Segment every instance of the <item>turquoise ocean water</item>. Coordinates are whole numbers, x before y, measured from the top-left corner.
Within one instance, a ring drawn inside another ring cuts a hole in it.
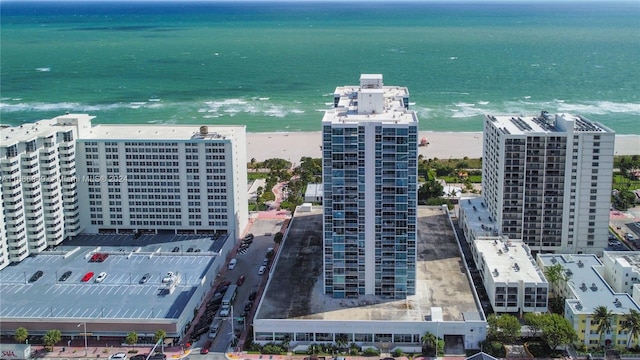
[[[530,3],[344,2],[261,3],[241,2],[42,2],[0,1],[0,120],[3,125],[16,125],[73,111],[95,115],[94,123],[246,124],[249,131],[319,131],[322,112],[329,107],[335,86],[357,84],[361,73],[383,73],[385,84],[409,87],[413,109],[418,112],[422,130],[445,131],[482,131],[482,114],[561,112],[577,113],[604,124],[622,134],[640,134],[640,2],[534,2]]]

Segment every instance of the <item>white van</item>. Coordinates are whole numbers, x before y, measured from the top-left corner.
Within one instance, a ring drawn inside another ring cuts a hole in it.
[[[237,259],[236,258],[232,258],[234,259],[230,260],[228,267],[229,270],[233,270],[235,267],[237,263]]]

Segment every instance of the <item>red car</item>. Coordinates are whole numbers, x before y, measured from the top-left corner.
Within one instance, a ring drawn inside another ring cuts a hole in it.
[[[206,354],[208,353],[210,348],[212,344],[212,342],[211,340],[207,340],[203,346],[200,351],[201,354]]]
[[[241,275],[238,279],[237,281],[237,285],[240,286],[244,283],[245,279],[245,275]]]
[[[94,272],[90,272],[86,273],[83,277],[81,281],[83,282],[87,282],[94,276]]]

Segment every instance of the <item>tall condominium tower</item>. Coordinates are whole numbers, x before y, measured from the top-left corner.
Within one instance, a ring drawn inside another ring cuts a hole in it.
[[[205,233],[212,232],[241,234],[248,222],[246,155],[246,135],[244,126],[225,126],[91,125],[92,116],[82,114],[68,114],[52,119],[0,130],[0,169],[2,173],[2,210],[0,234],[0,269],[10,262],[19,262],[29,255],[59,244],[65,239],[80,233],[118,232],[127,233],[136,231]]]
[[[337,87],[334,94],[334,108],[326,112],[322,121],[323,145],[324,222],[324,290],[335,298],[348,298],[372,294],[400,299],[415,293],[416,265],[416,233],[418,120],[416,114],[409,110],[409,93],[407,87],[383,86],[382,74],[362,74],[359,86]]]
[[[600,251],[607,246],[607,240],[615,135],[613,131],[600,124],[576,115],[562,114],[551,115],[543,111],[540,116],[486,116],[484,124],[482,189],[486,204],[501,234],[506,235],[513,239],[522,239],[533,251],[544,252],[577,253]]]
[[[12,262],[19,262],[31,255],[42,251],[48,247],[58,245],[67,237],[77,235],[81,230],[79,201],[76,181],[76,139],[90,127],[90,118],[68,115],[34,123],[0,129],[0,172],[2,176],[2,201],[0,208],[0,270]]]

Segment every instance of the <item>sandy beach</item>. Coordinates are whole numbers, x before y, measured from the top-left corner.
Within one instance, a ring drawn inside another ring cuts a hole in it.
[[[281,158],[297,163],[304,157],[321,158],[321,132],[274,132],[272,133],[247,133],[247,160],[250,161],[254,157],[257,162],[272,158]],[[426,138],[429,144],[419,148],[419,152],[425,159],[432,158],[462,158],[466,156],[470,158],[482,158],[482,132],[420,132],[420,138]],[[640,155],[640,135],[616,135],[615,155]]]

